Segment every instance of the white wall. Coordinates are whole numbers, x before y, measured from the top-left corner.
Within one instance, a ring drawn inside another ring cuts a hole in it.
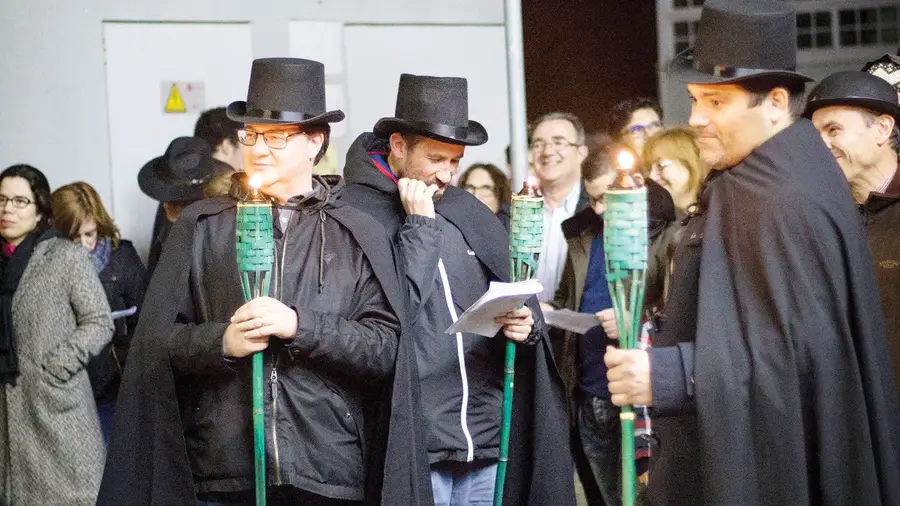
[[[249,22],[252,30],[252,53],[255,58],[287,55],[289,51],[289,23],[293,20],[326,20],[354,24],[380,24],[501,25],[503,21],[503,1],[498,0],[268,0],[261,2],[233,0],[0,0],[0,124],[5,132],[0,136],[0,169],[18,162],[30,163],[45,172],[53,187],[77,180],[84,180],[95,186],[106,204],[111,207],[112,195],[109,134],[102,21],[183,22]]]

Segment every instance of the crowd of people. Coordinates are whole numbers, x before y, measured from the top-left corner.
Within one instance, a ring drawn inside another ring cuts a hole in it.
[[[528,168],[543,196],[543,240],[536,274],[544,290],[519,309],[496,315],[496,336],[444,332],[497,281],[509,281],[508,234],[512,189],[507,168],[476,162],[457,175],[466,147],[487,144],[490,132],[470,116],[465,78],[400,75],[394,116],[382,118],[350,145],[342,175],[315,175],[313,169],[328,149],[331,128],[345,113],[325,108],[325,70],[320,62],[289,57],[254,60],[246,100],[204,112],[191,137],[179,137],[139,171],[137,185],[159,204],[147,265],[119,231],[94,188],[82,181],[52,188],[39,169],[22,163],[0,171],[0,504],[254,505],[256,491],[251,403],[252,355],[263,356],[265,493],[270,505],[493,505],[499,464],[505,343],[516,343],[515,386],[503,502],[512,505],[575,505],[577,482],[590,505],[622,503],[620,406],[640,406],[635,427],[639,501],[652,505],[900,504],[900,404],[895,377],[900,377],[900,193],[900,58],[888,54],[857,71],[832,74],[805,93],[811,79],[796,71],[796,26],[792,5],[774,0],[708,0],[702,10],[695,47],[677,56],[666,71],[685,83],[694,104],[688,125],[666,125],[659,104],[646,97],[631,97],[608,110],[605,132],[588,133],[576,114],[546,113],[529,125]],[[605,193],[617,174],[616,154],[633,151],[648,194],[646,294],[639,314],[643,331],[639,350],[617,349],[619,327],[607,278],[604,239]],[[261,196],[273,207],[272,283],[268,295],[245,301],[234,248],[238,202]],[[544,315],[564,309],[593,315],[597,325],[582,334],[548,326]]]

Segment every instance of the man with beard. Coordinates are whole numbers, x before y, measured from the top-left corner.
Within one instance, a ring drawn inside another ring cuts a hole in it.
[[[351,184],[345,198],[380,220],[393,240],[400,270],[408,282],[409,301],[407,306],[416,352],[418,381],[422,397],[393,408],[421,416],[421,453],[426,454],[433,500],[436,505],[492,504],[499,449],[504,347],[506,338],[518,342],[514,402],[508,471],[504,495],[506,504],[557,505],[575,504],[561,382],[553,361],[536,301],[495,319],[504,326],[495,338],[459,333],[447,336],[444,331],[488,289],[489,282],[509,279],[507,234],[501,222],[471,194],[449,185],[467,146],[484,144],[488,134],[480,123],[468,119],[467,81],[461,78],[401,75],[395,117],[379,119],[371,133],[363,133],[350,148],[344,173]]]
[[[871,74],[863,72],[840,72],[825,78],[810,94],[804,115],[812,120],[846,176],[854,196],[864,213],[887,330],[887,336],[892,349],[895,378],[900,377],[900,293],[897,289],[900,284],[900,208],[900,178],[898,172],[898,149],[900,145],[900,129],[897,122],[900,117],[900,105],[894,88],[887,82]]]
[[[385,466],[376,420],[398,353],[402,299],[389,245],[378,223],[340,200],[343,183],[339,176],[313,177],[312,168],[326,152],[331,123],[344,119],[342,111],[325,111],[324,65],[316,61],[288,58],[268,58],[253,61],[247,101],[233,102],[227,109],[230,118],[245,125],[239,134],[247,176],[259,178],[261,196],[272,202],[275,256],[270,294],[244,303],[235,251],[236,204],[250,193],[242,176],[236,178],[230,196],[204,201],[189,208],[171,232],[147,296],[125,374],[99,504],[191,504],[230,505],[254,502],[254,448],[251,424],[251,354],[264,353],[265,451],[268,504],[348,505],[379,502],[380,475]],[[398,429],[409,432],[414,428],[398,423]],[[391,456],[406,458],[402,448]]]
[[[607,349],[608,380],[613,404],[652,404],[655,431],[660,441],[651,467],[648,493],[651,504],[900,504],[900,447],[896,434],[898,407],[871,260],[864,231],[841,170],[808,119],[794,119],[802,113],[805,76],[797,73],[795,12],[791,3],[772,0],[707,0],[702,10],[696,46],[675,58],[669,71],[686,83],[694,103],[689,123],[699,131],[701,158],[712,170],[675,254],[673,279],[664,317],[650,351]]]

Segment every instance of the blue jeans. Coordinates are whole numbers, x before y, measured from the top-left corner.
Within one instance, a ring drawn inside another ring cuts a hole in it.
[[[431,480],[435,506],[492,506],[497,466],[496,462],[479,467],[459,469],[440,466],[433,466],[431,472]]]
[[[605,504],[610,505],[621,504],[621,427],[619,415],[620,409],[611,403],[609,399],[600,398],[586,392],[582,392],[584,397],[579,410],[578,420],[581,443],[586,457],[590,464],[593,474],[602,494]]]

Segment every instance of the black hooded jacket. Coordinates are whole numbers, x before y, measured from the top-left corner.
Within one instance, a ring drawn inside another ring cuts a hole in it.
[[[274,207],[276,260],[270,294],[298,312],[298,333],[292,341],[273,338],[264,354],[266,383],[265,402],[267,480],[269,485],[291,485],[316,494],[339,499],[366,500],[377,505],[385,452],[386,426],[387,392],[398,349],[402,304],[392,254],[379,224],[342,202],[340,177],[327,175],[314,182],[314,194]],[[172,230],[147,296],[123,382],[99,504],[146,504],[193,504],[195,494],[253,490],[250,358],[231,360],[222,356],[222,337],[231,315],[243,302],[234,250],[235,204],[229,197],[195,203]],[[289,225],[282,231],[278,217],[287,208],[291,209]]]
[[[344,173],[349,185],[345,193],[349,202],[377,218],[394,240],[400,273],[409,283],[408,313],[417,346],[420,377],[409,378],[421,387],[421,404],[406,407],[413,412],[428,412],[421,422],[429,429],[417,453],[430,453],[430,462],[496,458],[500,416],[499,392],[502,376],[503,339],[442,335],[445,321],[433,314],[449,312],[445,297],[432,297],[433,291],[449,285],[456,312],[461,313],[487,289],[487,281],[508,279],[507,233],[498,218],[467,192],[449,186],[436,206],[437,220],[404,214],[394,178],[385,161],[388,148],[387,142],[365,132],[350,147]],[[541,339],[536,346],[518,346],[510,455],[504,498],[505,504],[574,504],[571,462],[562,384],[546,339]],[[474,415],[468,424],[476,451],[466,444],[459,409],[462,387],[460,383],[461,363],[465,363]],[[535,314],[536,328],[545,335],[544,323],[535,299],[529,305]],[[447,265],[445,274],[438,266],[435,250],[440,251],[440,260]],[[427,308],[436,301],[443,304],[442,310]],[[458,343],[463,347],[463,361],[457,354]],[[413,250],[424,254],[408,259]],[[411,234],[416,227],[425,233]]]
[[[650,353],[654,427],[660,442],[652,463],[649,496],[653,505],[773,505],[780,504],[900,505],[900,449],[898,405],[866,235],[842,173],[809,120],[799,120],[761,145],[735,167],[711,173],[700,196],[701,214],[690,219],[676,252],[674,274],[666,314]]]

